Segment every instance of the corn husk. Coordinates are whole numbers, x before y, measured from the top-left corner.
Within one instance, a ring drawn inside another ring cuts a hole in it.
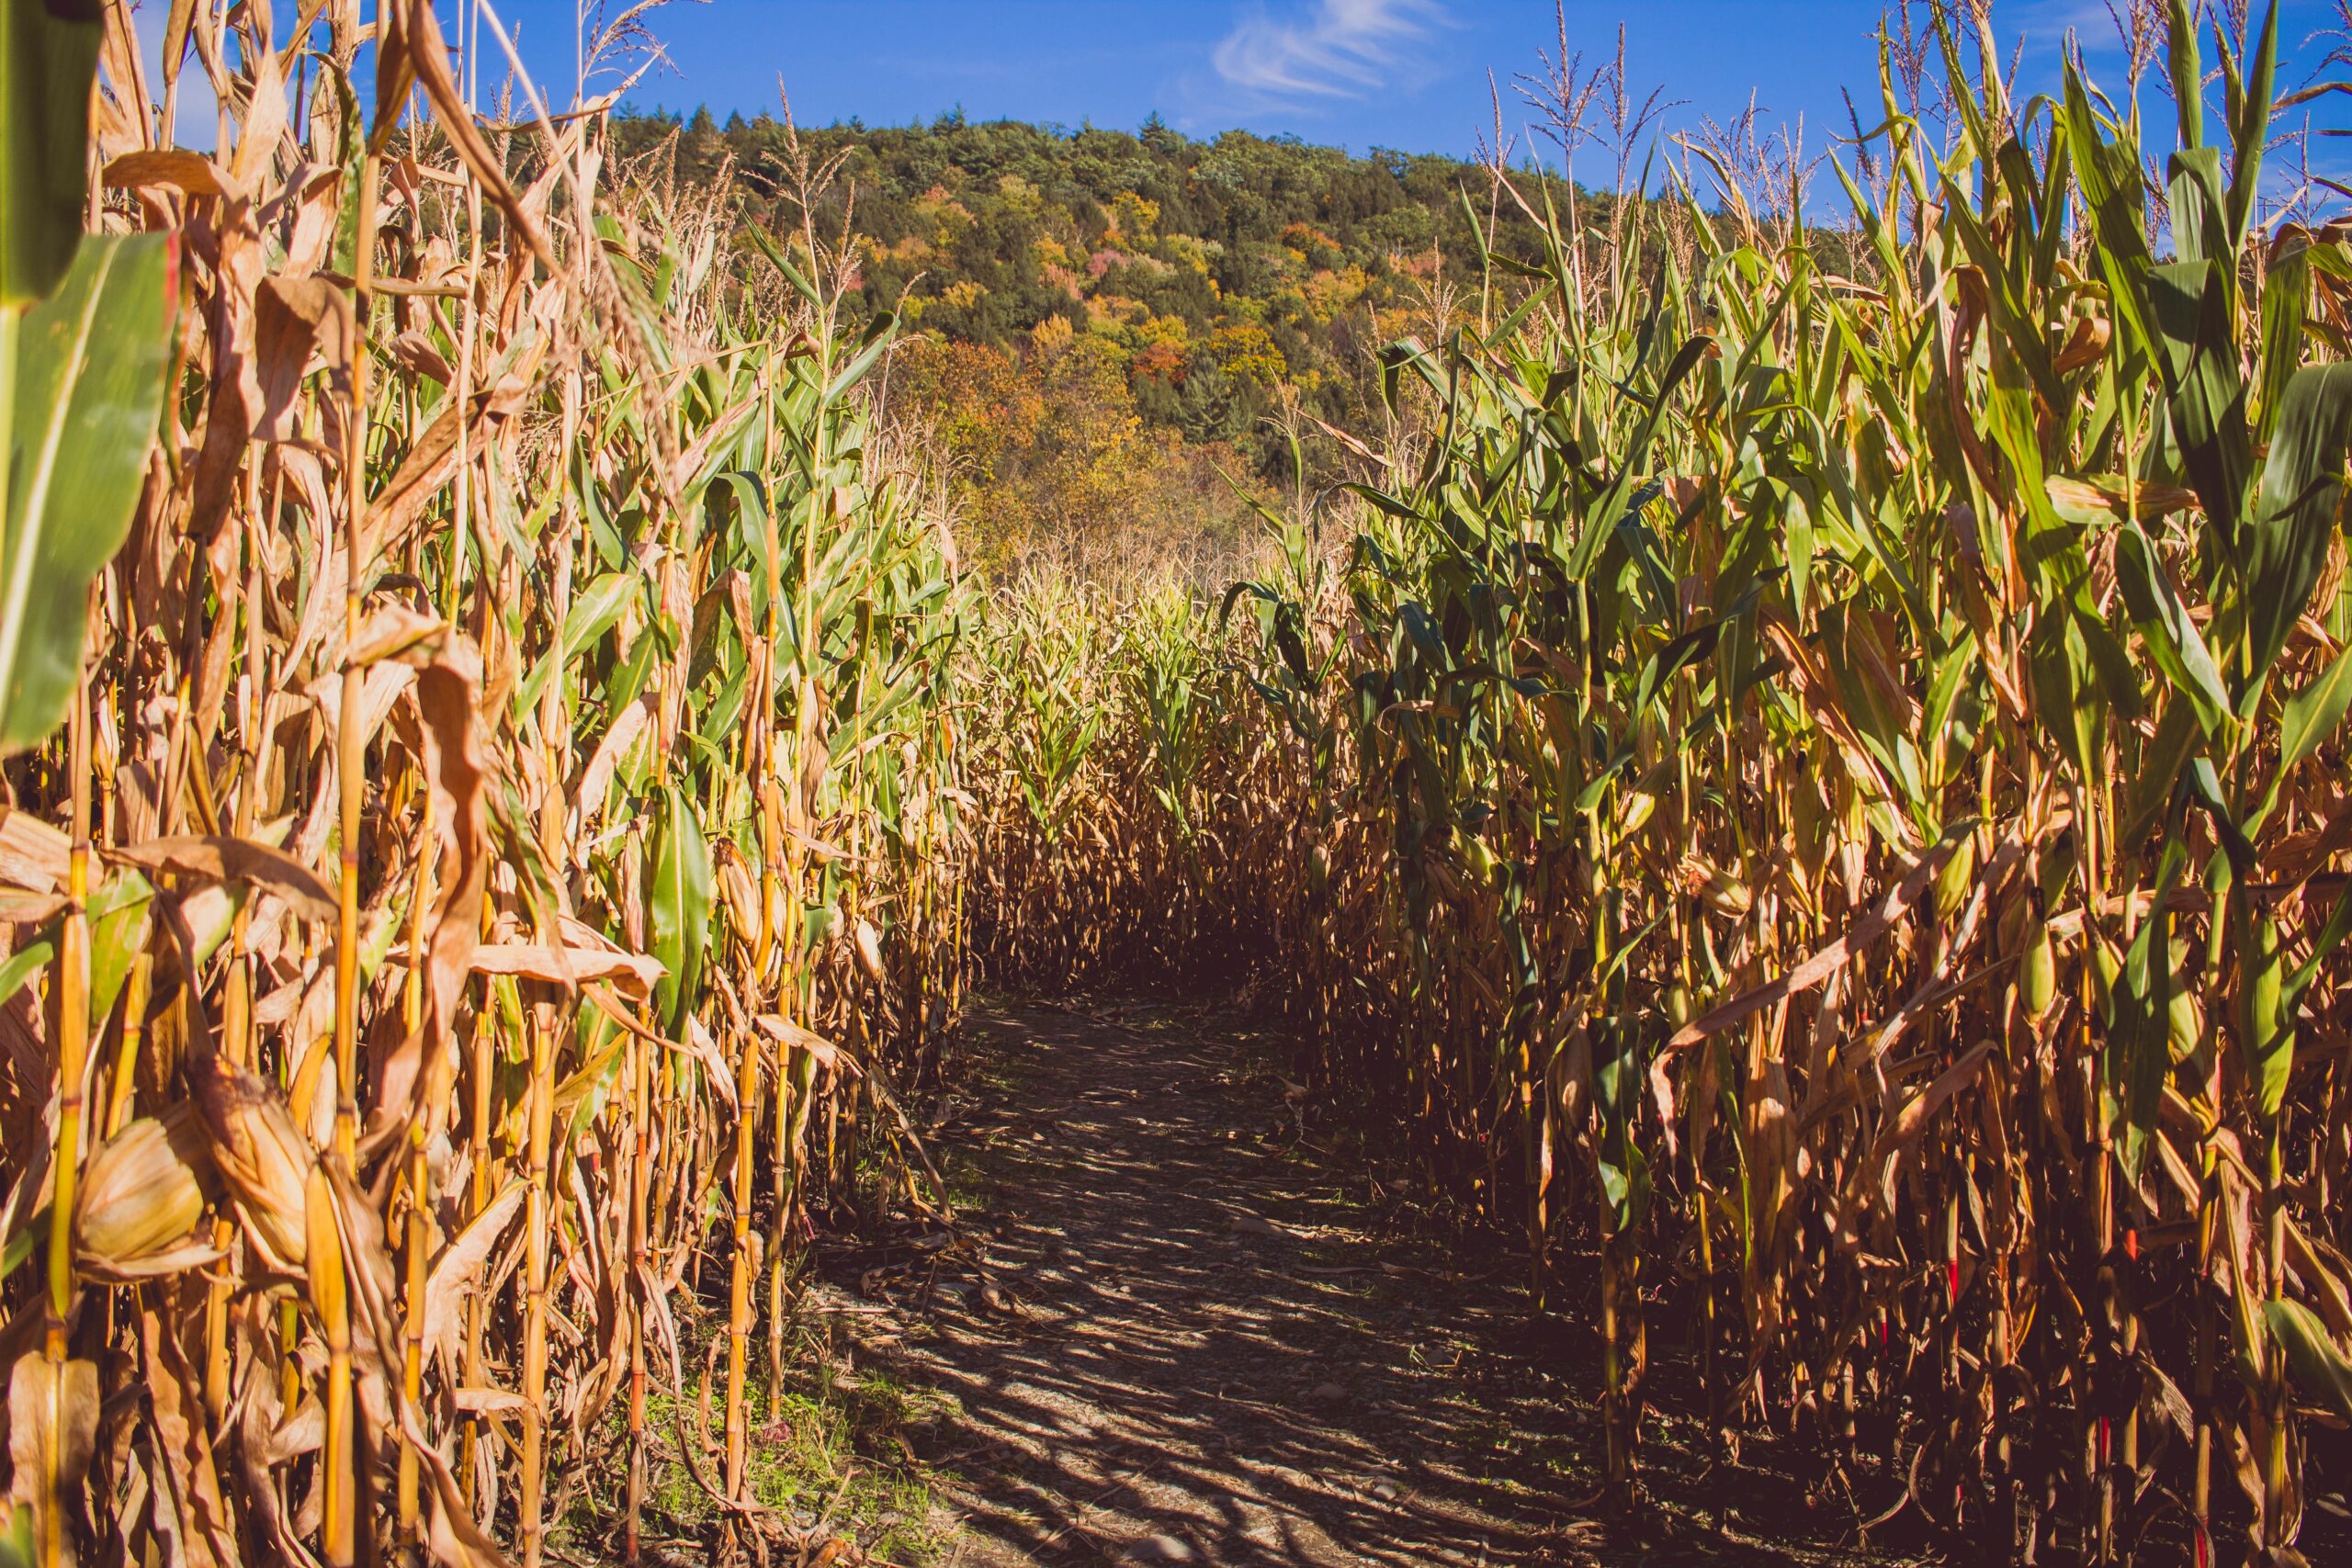
[[[855,924],[854,931],[854,951],[860,970],[871,983],[879,986],[886,982],[886,975],[879,934],[870,923],[861,918]]]
[[[201,1124],[191,1106],[182,1105],[161,1118],[138,1118],[92,1152],[76,1201],[76,1269],[95,1280],[122,1281],[155,1277],[202,1265],[220,1257],[218,1250],[198,1241],[193,1233],[207,1206],[206,1186],[212,1179],[212,1164]]]
[[[212,1157],[241,1225],[243,1238],[269,1269],[287,1276],[300,1273],[306,1255],[306,1187],[317,1159],[276,1089],[256,1076],[216,1059],[191,1066],[197,1103],[213,1142]]]

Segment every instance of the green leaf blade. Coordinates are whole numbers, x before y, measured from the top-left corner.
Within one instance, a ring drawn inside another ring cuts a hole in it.
[[[144,482],[173,347],[169,330],[174,242],[164,236],[94,237],[82,247],[58,292],[25,314],[20,325],[17,379],[6,434],[10,448],[5,534],[0,534],[0,753],[40,744],[62,721],[78,675],[90,581],[122,544]]]

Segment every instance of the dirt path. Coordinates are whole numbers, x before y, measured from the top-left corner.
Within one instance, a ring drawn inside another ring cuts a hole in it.
[[[1555,1374],[1585,1359],[1557,1338],[1540,1344],[1515,1281],[1459,1278],[1435,1245],[1367,1232],[1376,1219],[1339,1172],[1301,1146],[1279,1092],[1232,1034],[1170,1009],[987,1009],[977,1024],[986,1077],[937,1150],[956,1181],[978,1185],[956,1239],[917,1234],[831,1260],[827,1289],[862,1358],[910,1387],[941,1396],[944,1413],[911,1434],[965,1520],[945,1558],[967,1568],[1120,1562],[1298,1565],[1790,1562],[1737,1527],[1710,1528],[1704,1458],[1687,1455],[1688,1484],[1661,1483],[1664,1505],[1608,1523],[1577,1514],[1573,1501],[1594,1491],[1599,1437],[1589,1399]]]

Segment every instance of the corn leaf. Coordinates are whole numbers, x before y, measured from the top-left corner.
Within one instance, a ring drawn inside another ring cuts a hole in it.
[[[2299,1382],[2310,1395],[2346,1419],[2352,1419],[2352,1358],[2346,1357],[2317,1315],[2299,1303],[2280,1298],[2264,1303],[2264,1320],[2275,1340],[2283,1348]]]
[[[90,581],[125,538],[146,472],[171,354],[172,241],[161,236],[92,239],[81,248],[59,290],[23,317],[9,429],[6,532],[0,538],[0,751],[36,745],[59,725],[78,677]]]
[[[674,785],[662,789],[663,814],[649,888],[648,928],[652,953],[666,970],[654,987],[655,1008],[669,1035],[679,1036],[700,995],[702,964],[707,942],[713,896],[713,872],[708,847],[698,818],[683,792]]]
[[[2288,383],[2273,440],[2262,473],[2259,497],[2246,550],[2248,667],[2246,701],[2256,693],[2309,602],[2325,562],[2345,484],[2346,447],[2352,441],[2352,365],[2339,364],[2300,369]]]
[[[0,311],[50,296],[63,281],[82,240],[86,194],[86,156],[91,91],[103,36],[101,0],[11,0],[0,13]]]

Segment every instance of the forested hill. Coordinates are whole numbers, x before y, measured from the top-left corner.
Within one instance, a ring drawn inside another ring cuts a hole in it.
[[[1288,404],[1339,425],[1361,421],[1375,384],[1370,349],[1425,322],[1434,290],[1475,276],[1476,253],[1464,196],[1486,216],[1490,184],[1476,165],[1450,157],[1375,151],[1367,155],[1236,130],[1197,141],[1153,120],[1136,132],[950,118],[910,127],[838,126],[799,133],[813,156],[847,155],[831,200],[853,199],[863,252],[857,310],[896,310],[918,340],[902,358],[909,394],[929,405],[959,471],[972,533],[999,552],[1018,552],[1074,529],[1101,531],[1106,507],[1155,530],[1230,524],[1234,502],[1206,463],[1268,479],[1287,476],[1288,443],[1272,417]],[[722,126],[705,110],[687,119],[660,112],[625,114],[615,125],[616,151],[627,158],[670,149],[680,180],[693,186],[728,173],[755,216],[778,197],[786,131],[780,120],[731,118]],[[1540,255],[1534,227],[1504,211],[1500,247]]]

